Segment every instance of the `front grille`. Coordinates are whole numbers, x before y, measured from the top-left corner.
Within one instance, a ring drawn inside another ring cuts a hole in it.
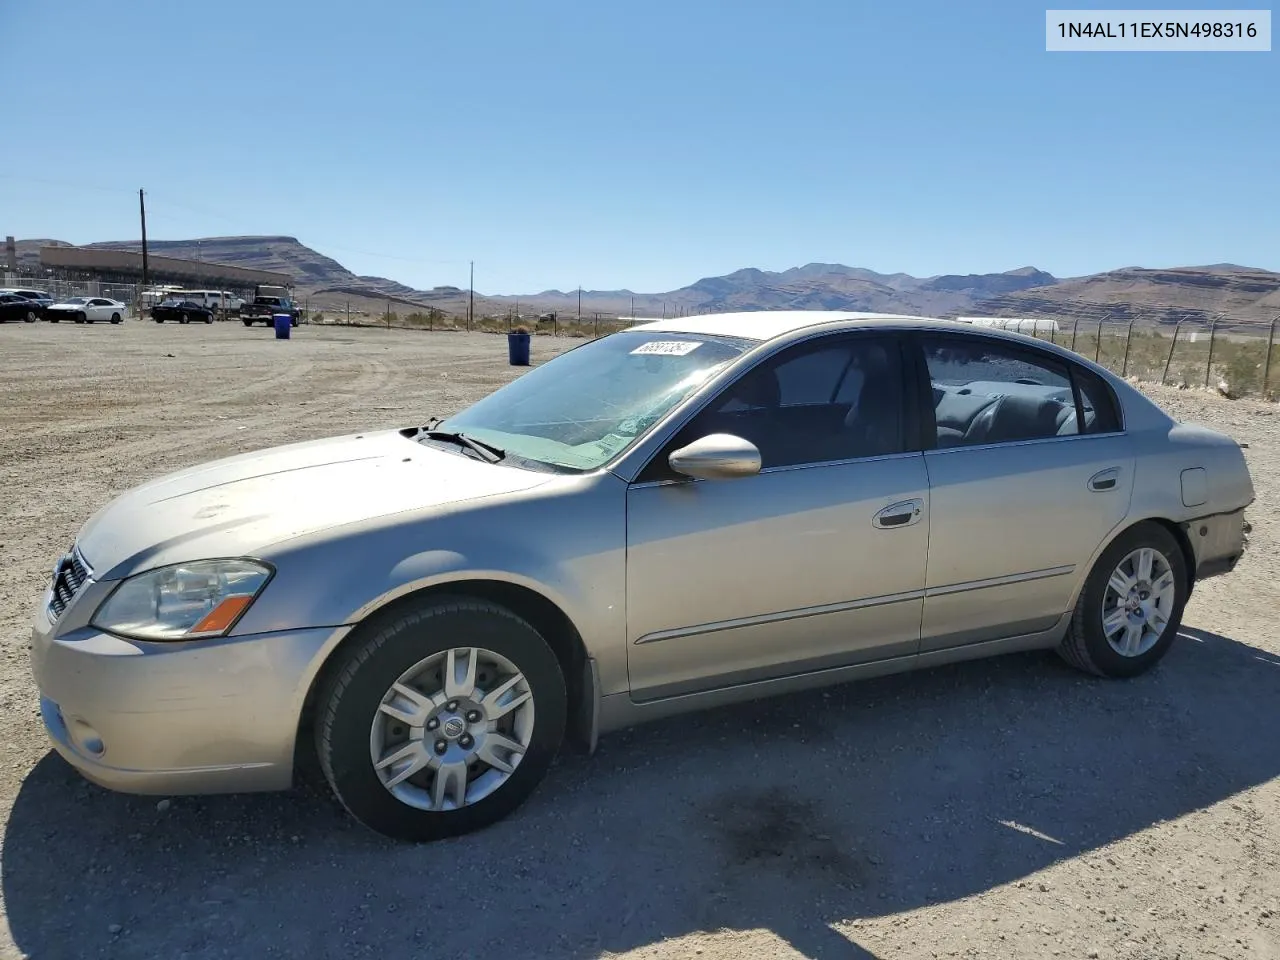
[[[91,571],[74,545],[71,550],[60,560],[54,572],[49,609],[54,618],[60,616],[88,579]]]

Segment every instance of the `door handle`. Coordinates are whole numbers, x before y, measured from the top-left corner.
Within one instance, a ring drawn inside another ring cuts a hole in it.
[[[873,526],[883,529],[891,529],[904,527],[912,525],[921,519],[924,504],[922,499],[912,499],[891,504],[875,514],[872,520]]]
[[[1096,492],[1103,492],[1115,489],[1117,485],[1120,469],[1119,467],[1112,467],[1101,471],[1092,476],[1088,482],[1089,489]]]

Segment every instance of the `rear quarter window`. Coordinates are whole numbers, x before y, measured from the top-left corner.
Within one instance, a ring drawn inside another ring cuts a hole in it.
[[[1123,428],[1118,401],[1111,387],[1098,375],[1082,367],[1073,365],[1071,373],[1078,392],[1084,420],[1084,428],[1081,432],[1088,434],[1120,432]]]

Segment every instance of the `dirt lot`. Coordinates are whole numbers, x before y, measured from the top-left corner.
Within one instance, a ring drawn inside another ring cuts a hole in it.
[[[1258,493],[1251,550],[1235,575],[1204,583],[1188,608],[1184,637],[1156,671],[1129,684],[1091,681],[1047,655],[1018,656],[877,681],[665,722],[606,738],[594,758],[566,754],[518,816],[470,838],[418,848],[393,845],[351,824],[312,779],[289,794],[171,800],[113,795],[85,783],[45,745],[25,653],[28,616],[53,562],[91,511],[138,481],[188,464],[271,444],[366,428],[414,423],[474,400],[510,376],[500,336],[300,328],[288,343],[237,325],[174,327],[131,322],[122,326],[0,326],[0,719],[6,731],[0,765],[4,921],[0,956],[149,958],[280,957],[480,958],[495,957],[957,957],[1171,958],[1280,957],[1280,420],[1275,407],[1164,389],[1156,397],[1180,418],[1205,420],[1246,442]],[[535,359],[574,342],[536,339]]]

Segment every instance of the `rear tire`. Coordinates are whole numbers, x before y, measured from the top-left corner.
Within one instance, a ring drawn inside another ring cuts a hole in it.
[[[1147,520],[1122,533],[1098,558],[1078,599],[1066,637],[1058,647],[1059,654],[1073,666],[1082,671],[1109,678],[1134,677],[1150,669],[1167,653],[1177,634],[1189,592],[1188,566],[1181,545],[1165,527]]]
[[[37,319],[37,314],[33,311],[28,311],[25,316],[24,319],[26,323],[35,323]]]
[[[338,798],[357,821],[393,839],[422,842],[473,832],[506,817],[527,799],[545,775],[563,739],[567,709],[565,682],[555,655],[541,636],[525,621],[497,604],[463,597],[429,599],[382,623],[340,652],[317,701],[316,748],[326,777]],[[443,686],[452,666],[453,685]],[[455,772],[441,782],[445,766]]]
[[[121,316],[117,313],[113,313],[109,321],[113,324],[121,324],[122,320]]]
[[[243,319],[242,321],[244,326],[248,327],[252,327],[252,319]]]

